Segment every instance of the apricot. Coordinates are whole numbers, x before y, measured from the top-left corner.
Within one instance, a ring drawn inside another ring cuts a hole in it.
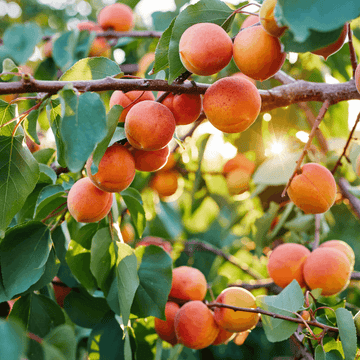
[[[191,26],[185,30],[180,39],[179,46],[180,59],[187,70],[197,75],[203,75],[205,76],[214,74],[218,72],[228,65],[232,57],[233,49],[233,45],[231,39],[224,29],[220,26],[212,23],[199,23]]]
[[[322,295],[327,296],[336,294],[345,289],[349,281],[351,273],[351,265],[349,260],[343,252],[331,247],[319,247],[312,252],[307,258],[304,264],[303,272],[305,281],[310,289],[322,288]]]
[[[175,345],[177,342],[177,338],[175,332],[175,328],[174,323],[175,317],[180,308],[180,306],[174,302],[168,301],[165,307],[165,315],[166,319],[165,321],[155,317],[154,322],[155,320],[155,330],[161,339],[166,341],[172,345]]]
[[[149,187],[153,189],[161,197],[165,197],[173,195],[177,191],[178,187],[178,183],[179,173],[173,169],[168,171],[161,171],[155,174],[154,175],[149,184]]]
[[[191,301],[182,306],[175,316],[174,327],[175,325],[175,331],[178,342],[191,349],[202,349],[212,344],[215,340],[219,332],[219,328],[214,319],[213,313],[202,301],[197,300],[195,301]]]
[[[248,336],[250,332],[248,331],[244,331],[246,332],[241,332],[236,335],[234,339],[234,343],[239,346],[243,345],[243,344]]]
[[[121,233],[124,243],[130,243],[134,240],[135,236],[135,232],[133,226],[129,223],[125,223],[120,229]]]
[[[174,116],[177,125],[186,125],[196,121],[200,114],[202,107],[201,98],[199,94],[174,94],[170,93],[161,103],[166,106],[170,109]],[[157,94],[161,96],[161,93]]]
[[[323,56],[325,60],[331,55],[335,53],[339,50],[340,50],[344,43],[346,39],[347,33],[347,25],[345,24],[341,33],[338,39],[333,43],[325,47],[311,52],[312,53],[318,55]]]
[[[61,281],[58,277],[54,277],[52,281],[53,288],[56,301],[61,308],[65,307],[64,306],[64,300],[67,295],[72,291],[72,288],[69,287],[63,283]]]
[[[154,245],[163,248],[163,250],[171,254],[172,250],[172,247],[171,243],[159,237],[149,236],[145,236],[141,241],[137,243],[135,247],[142,246]]]
[[[321,165],[316,163],[309,163],[302,166],[299,174],[296,174],[291,183],[287,191],[290,198],[294,203],[298,207],[306,213],[310,213],[314,214],[326,212],[334,204],[336,193],[336,183],[332,174],[328,169]]]
[[[357,90],[360,94],[360,64],[358,64],[356,68],[355,75],[355,82]],[[357,162],[357,170],[356,172],[358,176],[360,176],[359,167],[359,160],[360,156],[359,155]]]
[[[247,158],[246,156],[241,153],[238,153],[235,157],[228,160],[223,167],[223,173],[226,174],[231,172],[235,170],[242,170],[247,173],[250,174],[254,173],[255,167],[255,163]]]
[[[252,329],[259,322],[259,314],[257,313],[241,311],[235,311],[231,309],[216,307],[214,310],[214,317],[217,324],[221,327],[231,332],[241,332]],[[256,309],[256,298],[246,289],[238,287],[229,287],[221,292],[217,298],[216,303],[224,304],[239,307]]]
[[[44,44],[43,49],[43,53],[44,57],[48,58],[51,57],[52,57],[52,41],[48,41]]]
[[[237,72],[231,75],[233,77],[237,77],[245,79],[251,82],[256,86],[256,80],[253,79],[240,72]]]
[[[156,171],[164,167],[168,159],[170,152],[169,146],[167,146],[162,149],[153,151],[147,151],[136,149],[130,150],[134,158],[135,162],[135,166],[136,170],[150,172]]]
[[[286,54],[282,50],[282,46],[279,39],[268,34],[261,25],[258,25],[244,29],[238,33],[235,39],[233,49],[233,58],[240,71],[253,79],[263,81],[271,77],[280,70],[286,58]]]
[[[294,280],[298,282],[301,287],[305,287],[305,282],[303,274],[303,269],[305,261],[310,254],[310,251],[304,245],[293,243],[286,243],[278,246],[271,252],[267,265],[267,269],[270,276],[277,285],[284,288]]]
[[[167,160],[166,164],[158,171],[161,172],[167,171],[172,169],[176,166],[176,162],[175,158],[174,153],[170,153]]]
[[[134,19],[133,18],[133,12],[131,8],[125,4],[120,3],[116,3],[111,5],[106,6],[99,12],[97,20],[99,25],[105,30],[113,30],[121,32],[125,31],[129,31],[133,26]]]
[[[260,22],[260,19],[258,15],[250,15],[246,17],[246,18],[243,22],[241,26],[241,29],[243,29],[251,26],[256,24]]]
[[[225,77],[212,84],[206,91],[203,100],[203,109],[208,119],[213,126],[226,133],[235,133],[244,131],[254,122],[259,114],[261,106],[261,98],[257,89],[250,81],[236,77]]]
[[[135,176],[135,161],[129,150],[122,145],[116,143],[109,147],[108,147],[101,160],[98,167],[98,172],[92,175],[91,166],[93,161],[92,156],[87,160],[86,167],[87,173],[91,181],[101,190],[109,192],[121,192],[130,186]]]
[[[187,266],[181,266],[174,269],[172,273],[172,286],[169,295],[170,298],[185,300],[204,300],[207,290],[207,284],[206,279],[203,273],[198,269]]]
[[[125,134],[130,144],[135,148],[148,151],[153,150],[159,150],[167,146],[174,134],[176,126],[175,119],[171,111],[166,106],[154,101],[145,100],[134,105],[129,111],[125,119]]]
[[[343,241],[339,240],[331,240],[323,243],[319,246],[320,248],[327,247],[335,248],[336,249],[343,252],[347,257],[349,260],[351,266],[353,269],[355,262],[355,254],[353,250],[350,245]]]
[[[226,180],[227,186],[230,194],[234,195],[238,195],[241,194],[246,191],[249,187],[249,183],[251,178],[250,174],[240,169],[238,170],[234,170],[228,173],[225,178]]]
[[[150,52],[148,53],[147,53],[139,60],[138,65],[138,70],[136,74],[137,76],[141,77],[145,77],[147,69],[148,69],[152,62],[153,63],[155,59],[155,54],[154,52]]]
[[[227,341],[235,334],[232,332],[230,332],[225,329],[221,327],[219,327],[219,331],[218,335],[215,340],[215,341],[211,344],[215,346],[227,343]]]
[[[67,204],[70,214],[74,217],[76,221],[88,223],[100,221],[102,219],[108,214],[111,208],[113,200],[112,194],[104,191],[95,186],[90,179],[87,177],[79,180],[73,185],[69,192],[67,200]]]
[[[110,108],[116,105],[120,105],[124,108],[119,118],[119,122],[124,122],[127,114],[132,107],[136,104],[142,101],[146,100],[150,100],[154,101],[155,97],[151,91],[136,91],[138,90],[130,91],[125,93],[119,90],[113,92],[110,98],[110,103],[109,101]]]
[[[265,0],[262,4],[259,14],[261,24],[266,32],[271,35],[275,37],[279,37],[283,34],[287,27],[285,26],[279,27],[275,19],[274,12],[275,7],[277,3],[277,0]]]

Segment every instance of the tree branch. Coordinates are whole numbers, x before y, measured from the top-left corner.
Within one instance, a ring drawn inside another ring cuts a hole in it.
[[[360,200],[352,194],[349,190],[350,186],[351,187],[349,183],[345,178],[341,177],[338,181],[338,184],[343,196],[347,199],[349,200],[351,207],[358,219],[360,219]]]

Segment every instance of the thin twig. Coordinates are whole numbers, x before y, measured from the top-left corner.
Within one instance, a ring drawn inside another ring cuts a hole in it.
[[[279,294],[283,289],[277,285],[271,280],[273,279],[266,279],[262,280],[259,280],[254,282],[246,283],[240,282],[242,283],[232,283],[228,284],[228,287],[241,287],[249,291],[262,288],[266,289],[270,292],[274,294]]]
[[[351,63],[353,71],[353,78],[355,78],[355,73],[357,66],[357,59],[355,49],[354,50],[352,31],[350,25],[350,23],[347,23],[348,44],[349,48],[350,56]]]

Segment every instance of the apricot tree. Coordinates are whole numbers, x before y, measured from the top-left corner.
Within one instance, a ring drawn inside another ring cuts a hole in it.
[[[268,0],[230,5],[221,0],[175,1],[173,11],[152,13],[153,26],[149,29],[139,14],[138,0],[110,1],[73,1],[70,5],[36,0],[0,4],[8,13],[2,17],[0,56],[2,67],[0,82],[0,360],[39,359],[266,359],[279,358],[352,360],[359,357],[360,203],[359,157],[360,149],[355,128],[360,120],[360,72],[356,57],[360,52],[360,3],[356,0],[335,1],[307,0],[298,1]]]

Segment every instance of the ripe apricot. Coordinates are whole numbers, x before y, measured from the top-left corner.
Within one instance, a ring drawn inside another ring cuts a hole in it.
[[[343,241],[339,240],[331,240],[323,243],[319,246],[320,248],[327,247],[335,248],[336,249],[343,252],[347,257],[349,260],[352,269],[355,263],[355,254],[353,250],[350,245]]]
[[[226,308],[215,307],[214,312],[214,317],[217,324],[230,332],[241,332],[252,329],[256,325],[259,320],[259,314],[257,313],[241,311],[236,311]],[[221,292],[217,298],[216,303],[224,304],[239,307],[256,309],[256,300],[252,293],[243,288],[237,287],[229,287]]]
[[[243,345],[243,344],[248,336],[250,332],[248,331],[244,331],[246,332],[241,332],[236,335],[234,339],[234,343],[239,346]]]
[[[255,168],[255,163],[247,158],[246,156],[239,152],[236,156],[228,160],[223,167],[223,173],[226,174],[231,172],[235,170],[242,170],[247,173],[250,174],[254,173]]]
[[[246,191],[249,187],[249,183],[251,178],[250,174],[240,169],[238,170],[234,170],[228,173],[225,178],[226,180],[227,186],[229,193],[233,195],[237,195],[241,194]]]
[[[147,71],[151,63],[153,63],[155,59],[155,54],[154,52],[150,52],[148,53],[147,53],[139,60],[138,65],[138,70],[136,74],[136,76],[143,77],[145,77]]]
[[[273,76],[278,71],[279,71],[285,61],[286,55],[282,50],[282,46],[278,38],[271,36],[264,30],[262,26],[258,25],[244,29],[238,33],[235,39],[233,49],[233,58],[240,71],[253,79],[263,81]]]
[[[79,180],[73,185],[69,192],[67,200],[67,204],[70,214],[74,217],[76,221],[88,223],[96,222],[104,218],[109,212],[111,208],[113,200],[112,194],[104,191],[95,186],[90,179],[87,177]]]
[[[170,170],[174,168],[176,164],[176,162],[175,157],[173,152],[169,154],[166,164],[158,171],[161,172],[162,172]]]
[[[198,269],[187,266],[181,266],[174,269],[172,273],[172,286],[168,297],[184,300],[204,300],[207,290],[207,284],[206,279],[203,273]]]
[[[232,332],[230,332],[225,329],[221,327],[219,327],[219,331],[218,335],[215,340],[215,341],[211,344],[215,346],[223,344],[228,342],[227,341],[235,334]]]
[[[125,223],[125,224],[121,226],[120,231],[121,229],[121,234],[123,238],[124,243],[130,243],[134,240],[135,236],[135,232],[133,226],[129,223]]]
[[[265,0],[262,4],[259,14],[261,24],[266,32],[271,35],[275,37],[279,37],[283,34],[287,27],[285,26],[279,27],[275,19],[274,12],[275,7],[277,3],[277,0]]]
[[[212,344],[215,340],[219,332],[219,328],[216,323],[212,311],[202,302],[197,300],[188,302],[180,308],[175,317],[174,326],[175,324],[175,331],[178,342],[192,349],[202,349]]]
[[[154,101],[145,100],[134,105],[129,111],[125,119],[125,134],[130,144],[135,148],[148,151],[153,150],[159,150],[167,146],[174,134],[176,126],[175,119],[171,111],[166,106]]]
[[[116,105],[120,105],[124,108],[119,118],[119,122],[124,122],[127,114],[132,107],[136,104],[142,101],[146,100],[150,100],[154,101],[155,97],[151,91],[136,91],[138,90],[130,91],[125,93],[119,90],[113,92],[110,98],[110,103],[109,101],[110,108]]]
[[[288,194],[293,203],[306,213],[310,213],[314,214],[326,212],[334,203],[336,194],[336,183],[332,174],[328,169],[321,165],[316,163],[309,163],[302,166],[299,174],[296,174],[291,183],[288,189]]]
[[[162,149],[153,151],[147,151],[136,149],[130,150],[134,158],[135,162],[135,166],[136,170],[142,171],[151,172],[159,170],[164,167],[168,159],[170,152],[169,146],[167,146]]]
[[[170,93],[161,103],[166,106],[170,109],[174,116],[177,125],[186,125],[191,123],[195,121],[199,117],[202,107],[201,98],[199,94],[174,94]],[[161,96],[161,93],[157,94]]]
[[[203,109],[208,119],[215,128],[227,133],[234,133],[246,130],[256,119],[260,111],[261,105],[261,97],[256,87],[248,80],[235,77],[226,77],[217,81],[206,90],[203,100]]]
[[[174,320],[176,315],[180,308],[180,306],[174,302],[168,301],[165,307],[165,315],[166,319],[165,321],[155,317],[154,321],[155,323],[155,330],[161,339],[166,341],[172,345],[175,345],[177,342],[177,338],[175,333]]]
[[[131,8],[125,4],[120,3],[116,3],[111,5],[106,6],[99,12],[97,20],[99,25],[105,30],[113,30],[121,32],[124,31],[129,31],[133,26],[133,12]]]
[[[310,289],[322,288],[322,295],[327,296],[334,295],[341,291],[347,286],[351,273],[351,267],[350,262],[346,255],[343,252],[331,247],[319,247],[312,252],[307,258],[304,264],[303,272],[305,281]]]
[[[260,19],[258,15],[250,15],[246,17],[246,18],[243,22],[241,26],[241,29],[243,29],[251,26],[256,24],[260,22]]]
[[[173,195],[177,191],[178,187],[178,183],[179,173],[173,169],[168,171],[162,171],[155,173],[149,184],[149,187],[156,191],[160,197],[165,197]]]
[[[277,285],[284,288],[294,280],[298,282],[301,287],[305,287],[305,281],[303,275],[303,269],[306,258],[310,255],[310,251],[304,245],[293,243],[286,243],[278,246],[271,252],[267,265],[267,269],[270,276]]]
[[[64,299],[72,290],[73,289],[67,286],[63,283],[61,281],[58,277],[54,277],[52,281],[53,288],[56,301],[61,308],[65,307],[64,306]]]
[[[142,246],[154,245],[157,246],[162,247],[164,251],[168,252],[170,255],[172,251],[172,247],[171,243],[159,237],[149,236],[145,236],[141,241],[137,243],[135,247]]]
[[[325,60],[331,55],[335,53],[339,50],[340,50],[344,43],[346,39],[347,33],[347,25],[344,25],[343,29],[338,39],[333,43],[323,48],[313,51],[311,52],[314,54],[318,55],[323,56]]]
[[[233,77],[237,77],[245,79],[251,82],[256,86],[256,80],[253,79],[240,72],[237,72],[231,75]]]
[[[203,75],[205,76],[215,74],[225,67],[230,61],[232,57],[233,47],[231,39],[224,29],[220,26],[212,23],[199,23],[191,26],[183,33],[180,39],[179,46],[180,59],[187,70],[197,75]]]
[[[109,192],[119,192],[129,187],[135,176],[135,161],[129,150],[123,146],[117,143],[115,143],[107,149],[100,162],[98,168],[98,172],[93,175],[91,170],[92,160],[92,156],[87,160],[86,167],[87,173],[91,181],[101,190]]]

